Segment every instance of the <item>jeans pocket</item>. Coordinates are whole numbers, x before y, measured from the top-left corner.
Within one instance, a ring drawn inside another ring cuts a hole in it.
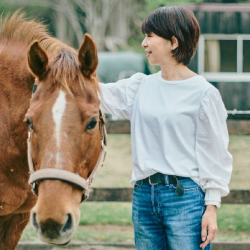
[[[143,182],[144,181],[140,180],[136,182],[134,186],[134,190],[136,190],[140,188],[142,186]]]
[[[205,194],[201,187],[199,187],[200,200],[203,211],[202,213],[206,212],[205,211]]]
[[[187,178],[189,179],[179,180],[179,181],[182,186],[183,186],[184,190],[184,192],[188,192],[199,191],[200,187],[200,186],[191,179]],[[172,184],[173,189],[176,190],[177,186],[177,184]]]

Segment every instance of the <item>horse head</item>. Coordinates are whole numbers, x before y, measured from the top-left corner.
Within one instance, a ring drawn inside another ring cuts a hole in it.
[[[36,89],[31,100],[30,105],[24,120],[29,124],[30,141],[29,150],[30,163],[34,169],[34,173],[40,173],[36,179],[31,181],[38,196],[37,202],[31,213],[31,223],[38,233],[41,240],[47,243],[58,244],[65,244],[69,242],[79,223],[79,205],[85,197],[88,184],[87,180],[93,171],[100,157],[101,150],[100,116],[99,112],[98,83],[96,72],[98,62],[96,46],[89,35],[86,35],[78,53],[67,46],[55,49],[56,53],[46,52],[37,40],[32,44],[28,52],[28,64],[31,72],[35,77]],[[71,177],[77,180],[70,181]],[[78,180],[82,178],[83,184]]]

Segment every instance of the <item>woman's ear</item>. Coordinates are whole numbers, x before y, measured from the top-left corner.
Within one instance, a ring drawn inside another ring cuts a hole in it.
[[[171,49],[174,50],[179,46],[178,39],[174,36],[172,36],[171,41]]]

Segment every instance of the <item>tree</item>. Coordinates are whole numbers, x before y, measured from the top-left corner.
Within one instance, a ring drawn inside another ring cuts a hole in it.
[[[185,5],[190,4],[194,4],[201,3],[204,1],[202,0],[167,0],[169,1],[163,0],[153,0],[155,1],[149,0],[143,0],[145,1],[145,5],[146,7],[144,13],[148,14],[151,11],[157,8],[165,6]]]
[[[116,50],[119,45],[124,47],[129,41],[134,40],[133,45],[139,46],[142,36],[140,33],[140,28],[142,21],[149,12],[161,6],[168,5],[176,5],[202,2],[202,0],[153,0],[97,0],[13,0],[1,0],[0,5],[13,6],[11,7],[18,8],[27,9],[27,7],[35,9],[39,8],[44,16],[53,24],[48,27],[54,31],[57,38],[70,45],[78,48],[83,41],[84,33],[87,32],[93,36],[99,50]]]
[[[94,37],[96,43],[99,50],[104,50],[105,44],[105,37],[108,25],[112,12],[114,8],[117,4],[119,0],[91,0],[93,1],[85,0],[73,0],[73,1],[82,11],[86,13],[85,22],[86,23],[84,23],[86,27],[88,32]]]
[[[18,8],[22,7],[22,9],[26,9],[28,5],[28,7],[32,7],[34,8],[41,7],[48,10],[48,9],[52,10],[53,15],[52,19],[55,24],[55,32],[57,37],[61,40],[71,45],[75,45],[73,41],[72,36],[76,38],[77,42],[76,46],[80,46],[83,40],[84,34],[75,9],[72,3],[72,0],[45,0],[41,1],[37,0],[1,0],[9,5],[14,6]],[[70,26],[73,30],[73,33],[68,27]]]
[[[41,1],[37,0],[1,0],[7,4],[18,7],[25,6],[41,7],[48,8],[53,10],[53,18],[55,22],[56,36],[62,41],[72,45],[75,44],[78,48],[83,40],[85,30],[94,37],[96,43],[99,50],[105,50],[105,37],[107,36],[107,32],[109,24],[113,16],[112,13],[117,4],[123,2],[131,2],[127,0],[67,0],[45,0]],[[75,37],[76,43],[72,42]],[[126,10],[121,10],[126,13]]]

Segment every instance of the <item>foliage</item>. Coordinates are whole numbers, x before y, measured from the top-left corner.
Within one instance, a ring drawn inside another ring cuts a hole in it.
[[[160,7],[166,6],[183,5],[191,4],[195,4],[203,2],[203,0],[167,0],[169,1],[163,0],[153,0],[155,1],[149,0],[145,0],[146,5],[148,10],[153,10]]]
[[[144,15],[144,17],[150,12],[155,9],[160,8],[158,7],[169,6],[176,6],[181,5],[196,4],[201,3],[204,1],[202,0],[167,0],[169,1],[163,0],[153,0],[155,1],[149,0],[144,0],[145,2],[145,7],[146,7],[144,11],[142,11],[141,15]]]
[[[38,0],[34,0],[31,4],[20,4],[20,3],[16,1],[2,0],[0,3],[0,13],[2,17],[3,18],[4,18],[8,15],[12,15],[15,11],[19,10],[24,13],[25,13],[26,18],[31,19],[35,19],[44,23],[47,27],[50,34],[54,36],[56,35],[55,28],[56,27],[52,25],[54,21],[53,18],[53,9],[52,9],[47,6],[41,6],[36,3],[40,2]]]
[[[0,5],[0,12],[4,11],[3,17],[7,13],[13,13],[16,9],[21,8],[24,12],[28,12],[30,17],[38,17],[38,19],[45,20],[45,23],[50,24],[48,27],[52,35],[57,37],[65,43],[78,48],[82,42],[84,34],[86,31],[93,36],[99,50],[104,50],[106,46],[110,50],[114,44],[113,48],[117,48],[129,50],[137,51],[143,37],[140,31],[140,26],[142,21],[149,12],[161,6],[169,5],[183,5],[192,3],[199,3],[204,0],[153,0],[138,0],[134,1],[124,0],[69,0],[1,0]],[[116,12],[119,11],[119,5],[122,1],[127,7],[122,11],[125,13],[122,20],[120,15],[120,20],[114,19],[117,18]],[[114,26],[113,22],[122,23],[124,25]],[[129,29],[126,28],[130,25]],[[111,39],[108,38],[112,35]]]

